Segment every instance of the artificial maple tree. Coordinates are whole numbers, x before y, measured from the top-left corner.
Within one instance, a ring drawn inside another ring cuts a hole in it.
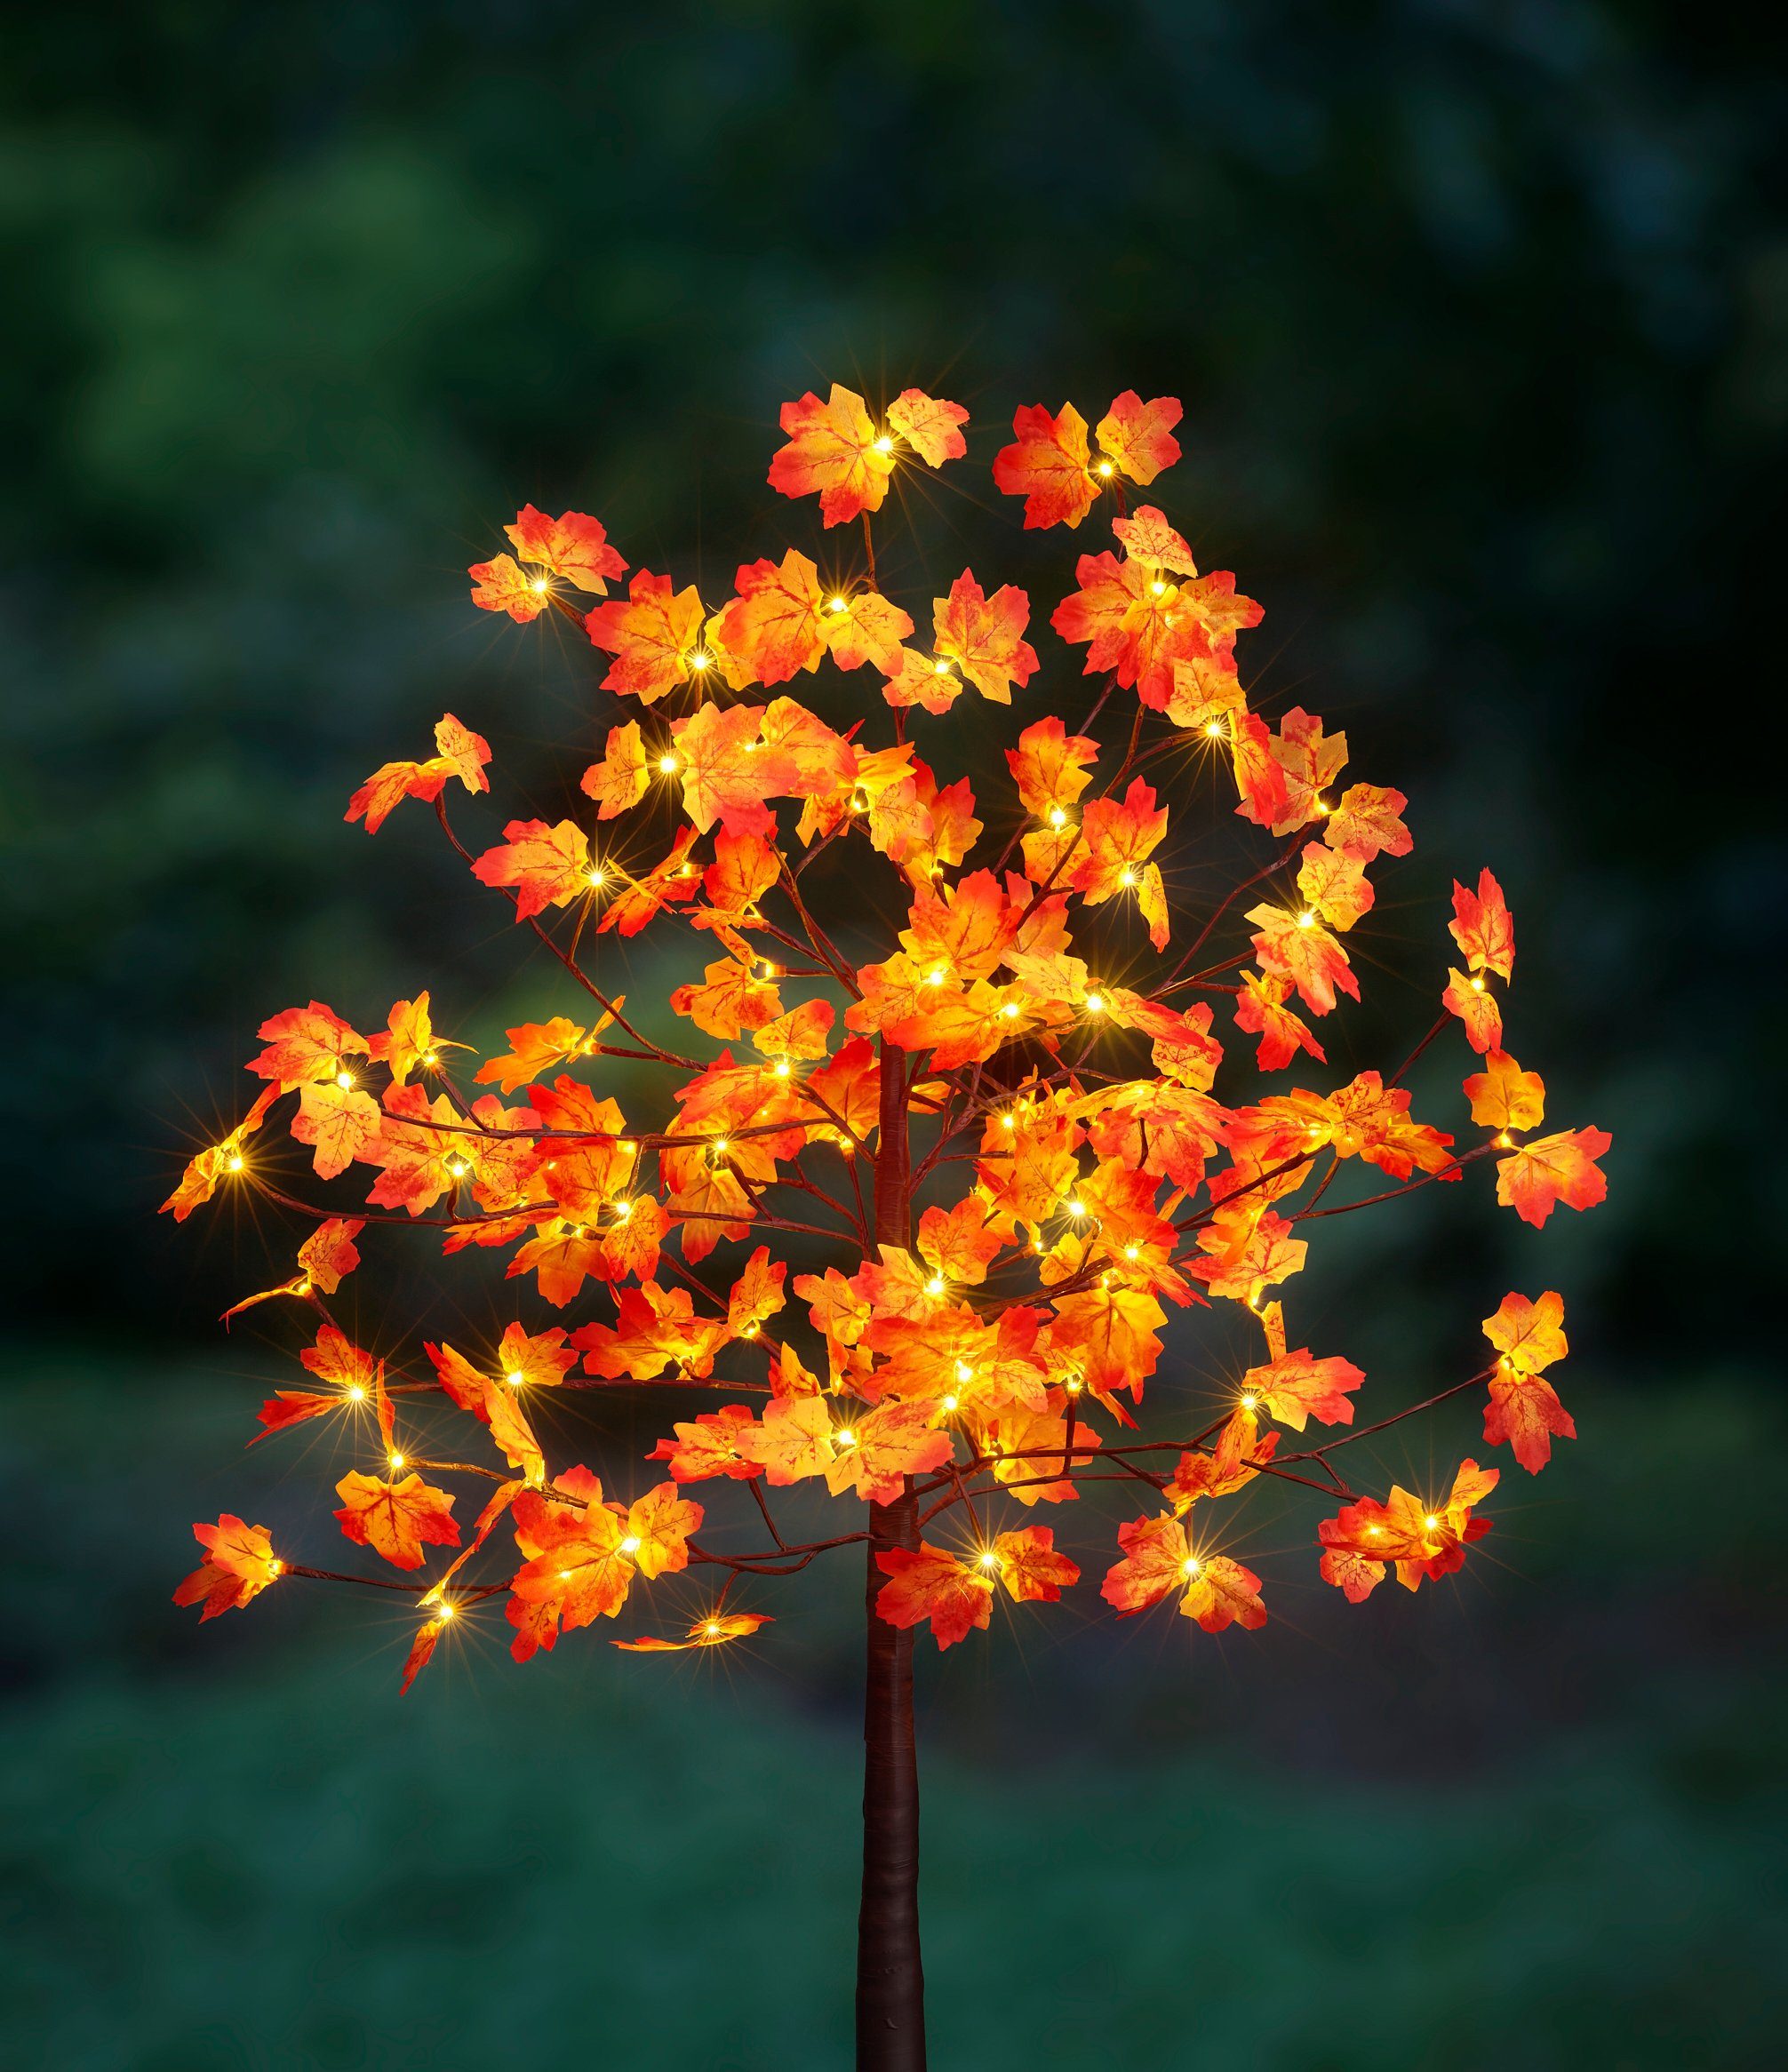
[[[1294,1341],[1286,1310],[1320,1223],[1496,1165],[1496,1198],[1532,1225],[1602,1199],[1602,1131],[1543,1134],[1545,1086],[1503,1047],[1514,928],[1496,877],[1456,886],[1436,1019],[1398,1068],[1335,1082],[1317,1028],[1361,987],[1345,938],[1374,906],[1373,866],[1411,849],[1400,792],[1343,777],[1347,740],[1297,705],[1268,722],[1243,684],[1236,643],[1263,615],[1227,571],[1204,572],[1161,507],[1130,501],[1179,458],[1177,400],[1121,394],[1092,429],[1074,406],[1020,408],[992,474],[1032,530],[1098,522],[1114,544],[1079,556],[1040,654],[1026,590],[972,572],[892,595],[877,581],[874,521],[900,475],[964,460],[966,410],[909,388],[878,410],[837,385],[785,405],[769,482],[852,544],[745,563],[726,599],[627,562],[595,517],[522,509],[504,552],[470,570],[481,610],[569,625],[596,650],[600,738],[577,819],[510,818],[471,846],[449,798],[491,791],[487,740],[448,713],[426,759],[387,762],[354,793],[346,817],[374,833],[407,800],[431,804],[447,842],[557,961],[586,1007],[507,1029],[507,1049],[483,1059],[439,1032],[429,993],[398,1001],[368,1033],[317,1000],[272,1016],[249,1069],[265,1086],[237,1127],[192,1158],[166,1206],[180,1220],[231,1185],[311,1221],[287,1279],[233,1309],[284,1298],[315,1320],[298,1358],[315,1385],[269,1398],[258,1438],[345,1418],[366,1453],[335,1487],[342,1534],[399,1578],[305,1565],[234,1514],[195,1528],[205,1558],[176,1593],[211,1618],[290,1578],[380,1585],[416,1599],[406,1690],[456,1619],[499,1606],[520,1662],[596,1621],[645,1612],[660,1578],[711,1574],[695,1614],[614,1643],[636,1653],[733,1646],[769,1622],[733,1594],[854,1549],[867,1566],[865,1846],[858,1994],[859,2064],[906,2072],[923,2060],[911,1664],[915,1628],[952,1647],[1010,1604],[1055,1604],[1082,1577],[1054,1521],[1092,1485],[1140,1510],[1075,1536],[1106,1548],[1100,1597],[1121,1616],[1168,1603],[1209,1634],[1267,1622],[1266,1586],[1238,1555],[1224,1507],[1265,1478],[1312,1498],[1318,1573],[1357,1603],[1392,1572],[1409,1590],[1461,1567],[1499,1472],[1465,1459],[1442,1493],[1358,1492],[1343,1471],[1348,1444],[1466,1391],[1484,1391],[1484,1440],[1537,1473],[1573,1424],[1546,1375],[1566,1351],[1560,1295],[1508,1294],[1486,1322],[1487,1364],[1415,1403],[1359,1424],[1360,1367]],[[371,1227],[505,1255],[518,1315],[487,1337],[355,1343],[330,1305]],[[662,1436],[619,1490],[547,1452],[542,1407],[572,1391],[662,1399]],[[1168,833],[1184,795],[1226,790],[1262,851],[1217,897],[1177,891]],[[1472,1143],[1416,1119],[1403,1079],[1453,1019],[1479,1064],[1464,1080]],[[1169,1318],[1230,1304],[1256,1346],[1242,1369],[1213,1383],[1182,1353],[1161,1369]],[[650,928],[687,956],[666,1013],[631,1012],[606,971],[614,944]],[[950,774],[946,717],[964,692],[1020,709],[1001,767]],[[841,923],[820,891],[876,881],[895,903],[894,926],[865,952],[865,900]],[[830,1528],[808,1534],[777,1512],[797,1483],[836,1500]],[[826,669],[848,722],[837,729],[784,688]],[[278,1107],[319,1191],[255,1141]],[[657,1104],[625,1114],[603,1076],[622,1069],[654,1086]],[[1095,682],[1078,722],[1023,706],[1066,702],[1077,659]],[[721,1543],[742,1518],[761,1544]]]

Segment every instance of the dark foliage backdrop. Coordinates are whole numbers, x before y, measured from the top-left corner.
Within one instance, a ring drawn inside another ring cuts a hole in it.
[[[191,1142],[239,1106],[252,1024],[313,991],[363,1019],[421,984],[491,1034],[542,976],[415,825],[368,842],[339,820],[347,789],[450,705],[491,736],[518,794],[548,807],[595,737],[587,657],[468,611],[461,574],[521,499],[596,509],[632,559],[725,583],[738,553],[809,525],[762,486],[778,400],[828,379],[939,387],[988,425],[1024,401],[1170,391],[1187,403],[1173,510],[1269,610],[1256,653],[1273,701],[1307,697],[1413,800],[1418,851],[1386,893],[1379,945],[1414,1018],[1447,872],[1495,861],[1522,926],[1519,1024],[1564,1113],[1614,1130],[1609,1204],[1546,1240],[1450,1205],[1339,1247],[1320,1292],[1387,1368],[1448,1367],[1503,1288],[1543,1278],[1568,1294],[1580,1443],[1502,1508],[1501,1554],[1456,1592],[1345,1612],[1313,1584],[1264,1637],[1233,1646],[1098,1626],[927,1665],[929,1952],[942,2064],[1268,2068],[1756,2067],[1777,2061],[1784,1613],[1769,1465],[1784,1428],[1779,1359],[1757,1301],[1782,1253],[1767,1152],[1783,937],[1782,785],[1762,719],[1775,702],[1788,323],[1783,39],[1736,12],[1605,0],[863,6],[818,0],[609,11],[538,0],[253,9],[156,0],[15,22],[0,71],[0,434],[4,439],[6,1067],[0,1088],[14,1200],[0,1529],[14,1583],[0,1719],[7,2057],[91,2072],[532,2068],[547,2054],[767,2072],[837,2063],[847,2005],[855,1782],[850,1589],[788,1599],[776,1646],[717,1677],[575,1646],[515,1672],[489,1644],[399,1708],[396,1629],[375,1612],[284,1598],[201,1637],[165,1604],[195,1518],[234,1502],[283,1519],[315,1500],[325,1463],[241,1462],[254,1381],[281,1375],[277,1326],[222,1343],[206,1320],[261,1276],[262,1236],[223,1213],[177,1237],[152,1214]],[[975,509],[930,514],[941,568]]]

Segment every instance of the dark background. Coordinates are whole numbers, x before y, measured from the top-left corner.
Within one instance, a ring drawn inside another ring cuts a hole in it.
[[[1583,1434],[1532,1484],[1502,1453],[1497,1536],[1457,1583],[1352,1610],[1314,1581],[1308,1517],[1253,1514],[1241,1550],[1270,1574],[1275,1624],[1222,1640],[1060,1608],[924,1662],[928,1960],[939,2067],[1739,2068],[1779,2062],[1784,1614],[1770,1464],[1784,1433],[1779,1357],[1756,1302],[1782,1255],[1768,1175],[1784,892],[1777,530],[1788,375],[1782,47],[1736,11],[1640,4],[1058,6],[387,4],[44,11],[10,28],[0,76],[4,564],[9,1241],[1,1526],[14,1594],[0,1728],[7,2058],[80,2072],[515,2068],[556,2059],[770,2072],[843,2063],[854,1894],[855,1566],[782,1595],[754,1653],[627,1662],[591,1635],[516,1670],[490,1621],[396,1702],[405,1618],[288,1590],[204,1633],[166,1604],[196,1518],[233,1507],[296,1534],[339,1471],[327,1442],[237,1452],[264,1383],[291,1379],[290,1319],[221,1337],[209,1319],[280,1272],[288,1235],[220,1205],[177,1232],[153,1213],[188,1151],[247,1104],[238,1064],[263,1014],[317,993],[364,1025],[420,984],[475,1040],[562,1003],[408,808],[375,845],[339,819],[348,789],[451,707],[493,739],[504,804],[555,814],[604,725],[586,653],[469,610],[461,574],[523,498],[596,510],[631,560],[723,592],[733,563],[815,530],[762,485],[779,401],[836,377],[878,395],[914,381],[970,405],[976,442],[915,591],[987,522],[986,464],[1016,403],[1173,392],[1187,407],[1168,508],[1269,610],[1249,658],[1269,712],[1300,698],[1350,731],[1357,772],[1406,790],[1419,842],[1353,940],[1390,974],[1334,1057],[1350,1070],[1427,1021],[1448,875],[1495,863],[1521,930],[1511,1043],[1545,1074],[1557,1120],[1613,1130],[1608,1204],[1531,1233],[1467,1185],[1369,1231],[1339,1223],[1300,1312],[1409,1399],[1454,1377],[1505,1287],[1564,1290],[1575,1351],[1561,1382]],[[1477,1442],[1459,1415],[1381,1446],[1369,1477],[1421,1476]],[[356,1328],[395,1344],[414,1319],[376,1265],[351,1289]],[[1041,620],[1075,542],[1013,536]],[[1080,705],[1049,635],[1038,711]],[[1454,1120],[1455,1041],[1417,1107]],[[645,954],[627,982],[644,1000],[670,976]]]

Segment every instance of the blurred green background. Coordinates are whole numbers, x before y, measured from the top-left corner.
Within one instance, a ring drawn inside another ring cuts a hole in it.
[[[783,1592],[754,1652],[627,1662],[591,1635],[515,1670],[487,1619],[397,1702],[406,1622],[379,1606],[284,1590],[204,1633],[165,1599],[192,1556],[188,1521],[235,1507],[295,1537],[326,1510],[330,1442],[238,1452],[264,1384],[291,1380],[291,1320],[260,1312],[227,1342],[208,1320],[277,1272],[289,1235],[220,1207],[177,1233],[153,1212],[189,1147],[241,1109],[253,1024],[315,992],[364,1024],[419,984],[476,1040],[555,999],[411,809],[373,845],[339,819],[350,787],[451,707],[492,738],[504,805],[555,817],[603,725],[587,655],[468,610],[462,574],[522,499],[596,510],[631,560],[723,591],[734,562],[814,531],[762,484],[779,400],[830,379],[955,395],[976,414],[974,499],[932,515],[935,573],[984,522],[985,462],[1016,403],[1179,394],[1188,459],[1162,489],[1201,554],[1268,604],[1249,658],[1268,710],[1301,699],[1348,729],[1359,772],[1409,792],[1419,844],[1355,939],[1392,973],[1330,1056],[1349,1071],[1425,1023],[1448,875],[1496,864],[1521,928],[1513,1038],[1561,1120],[1613,1130],[1609,1203],[1536,1234],[1487,1209],[1484,1186],[1333,1241],[1298,1313],[1410,1398],[1457,1375],[1505,1287],[1565,1291],[1575,1351],[1561,1382],[1583,1436],[1532,1484],[1502,1454],[1497,1536],[1456,1585],[1350,1609],[1314,1581],[1307,1516],[1253,1512],[1242,1550],[1269,1574],[1276,1623],[1225,1641],[1058,1608],[923,1663],[928,1966],[940,2068],[1747,2068],[1780,2062],[1784,1619],[1772,1462],[1784,1434],[1779,1352],[1760,1311],[1784,1238],[1760,1140],[1781,1050],[1782,781],[1760,715],[1779,702],[1779,506],[1788,379],[1783,38],[1737,12],[1597,0],[859,6],[837,0],[609,11],[536,0],[249,8],[153,1],[16,18],[0,66],[4,489],[6,1138],[14,1168],[1,1535],[14,1600],[4,1624],[0,2055],[68,2072],[508,2072],[547,2059],[754,2072],[844,2063],[855,1897],[855,1564]],[[1367,1479],[1424,1474],[1477,1441],[1467,1407],[1380,1449]],[[375,1271],[350,1286],[355,1328],[385,1345],[407,1336],[417,1291]],[[1001,535],[1045,611],[1066,551]],[[1450,1120],[1450,1051],[1417,1104]],[[1052,649],[1050,706],[1077,707]]]

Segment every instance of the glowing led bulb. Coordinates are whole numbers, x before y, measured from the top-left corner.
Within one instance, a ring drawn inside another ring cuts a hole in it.
[[[355,1083],[355,1074],[350,1071],[343,1068],[335,1074],[335,1083],[344,1090],[352,1088]]]
[[[367,1392],[363,1385],[357,1383],[348,1385],[346,1392],[350,1400],[356,1402],[365,1401]]]
[[[388,1466],[393,1470],[401,1470],[404,1465],[404,1456],[400,1453],[393,1452],[388,1454]]]
[[[1183,1572],[1187,1578],[1195,1578],[1201,1571],[1201,1564],[1197,1557],[1188,1557],[1183,1564]]]
[[[1086,995],[1085,1006],[1089,1013],[1096,1016],[1104,1013],[1106,1004],[1103,996],[1096,991]]]
[[[774,1068],[774,1075],[781,1079],[786,1079],[791,1076],[792,1067],[789,1060],[785,1057],[777,1060]]]
[[[944,657],[938,657],[934,663],[934,673],[940,676],[949,674],[951,665],[949,660]]]
[[[1084,1385],[1082,1379],[1077,1375],[1068,1379],[1064,1385],[1068,1394],[1075,1396],[1082,1392]]]
[[[698,672],[704,671],[711,665],[712,657],[706,650],[698,649],[691,652],[688,658],[690,666]]]
[[[834,615],[842,613],[848,610],[847,601],[842,595],[835,594],[828,601],[828,610]]]
[[[714,1638],[718,1636],[721,1630],[718,1622],[710,1621],[706,1623],[704,1630],[707,1637]]]
[[[1222,737],[1224,730],[1222,724],[1219,721],[1213,720],[1206,723],[1203,730],[1208,737],[1214,738]]]
[[[1251,1394],[1246,1394],[1241,1399],[1241,1407],[1250,1412],[1257,1407],[1257,1398]]]
[[[1009,1002],[1002,1005],[999,1011],[1001,1018],[1010,1020],[1018,1018],[1020,1011],[1018,1006],[1015,1003]]]
[[[544,577],[537,577],[531,580],[531,587],[536,594],[545,594],[549,589],[549,580]]]
[[[1124,1247],[1124,1257],[1129,1261],[1133,1261],[1139,1257],[1139,1247],[1135,1244],[1130,1244]]]
[[[941,1408],[946,1413],[954,1412],[958,1407],[959,1399],[954,1394],[948,1394],[941,1399]]]
[[[1308,929],[1314,925],[1315,916],[1313,911],[1305,909],[1297,916],[1297,924],[1300,928]]]
[[[1096,471],[1100,477],[1108,479],[1114,474],[1114,465],[1109,458],[1101,458],[1097,465]]]
[[[892,452],[894,446],[894,440],[890,434],[882,434],[874,442],[874,450],[880,454],[887,455]]]
[[[1050,808],[1048,817],[1049,823],[1052,827],[1060,828],[1066,824],[1067,817],[1066,810],[1060,805]]]
[[[525,1376],[521,1369],[508,1371],[505,1378],[507,1386],[513,1389],[521,1387],[523,1383]]]
[[[1131,865],[1125,865],[1121,869],[1120,877],[1121,883],[1127,887],[1134,886],[1137,881],[1137,873]]]
[[[944,1292],[946,1284],[942,1276],[935,1274],[927,1279],[924,1285],[926,1293],[933,1296],[941,1295]]]
[[[469,1168],[464,1160],[456,1159],[450,1161],[448,1168],[451,1175],[457,1179],[464,1177]]]
[[[1003,1128],[1009,1130],[1015,1128],[1015,1119],[1011,1113],[1007,1112],[1002,1115],[1000,1120]]]
[[[1482,993],[1485,989],[1484,982],[1481,976],[1474,976],[1470,982],[1471,990],[1476,993]]]
[[[623,1554],[631,1555],[636,1553],[641,1549],[642,1542],[638,1535],[629,1534],[622,1539],[619,1544],[619,1550]]]
[[[996,1568],[999,1565],[999,1556],[992,1550],[985,1550],[978,1556],[978,1565],[984,1568]]]
[[[1152,594],[1158,596],[1164,594],[1167,586],[1164,581],[1159,577],[1152,580],[1150,586]]]
[[[601,863],[593,863],[585,873],[586,879],[592,888],[597,888],[603,884],[607,875],[605,867]]]
[[[451,1601],[442,1599],[436,1608],[436,1614],[443,1622],[451,1621],[456,1615],[457,1607]]]
[[[227,1169],[232,1173],[243,1171],[245,1161],[241,1152],[232,1153],[226,1162]]]
[[[1086,1211],[1084,1203],[1077,1198],[1073,1198],[1066,1202],[1066,1207],[1068,1215],[1076,1218],[1083,1216]]]
[[[972,1379],[973,1368],[966,1362],[959,1360],[955,1364],[955,1377],[959,1383],[965,1383]]]
[[[1436,1529],[1439,1524],[1439,1518],[1433,1515],[1428,1515],[1425,1519],[1425,1529],[1431,1532]]]
[[[627,1200],[617,1200],[611,1205],[615,1220],[619,1223],[624,1223],[629,1220],[633,1210],[633,1204]]]
[[[730,1140],[725,1137],[721,1137],[714,1140],[712,1148],[716,1154],[724,1155],[730,1149]]]
[[[839,1430],[834,1436],[835,1444],[840,1447],[847,1450],[856,1446],[856,1436],[852,1430],[848,1428]]]

